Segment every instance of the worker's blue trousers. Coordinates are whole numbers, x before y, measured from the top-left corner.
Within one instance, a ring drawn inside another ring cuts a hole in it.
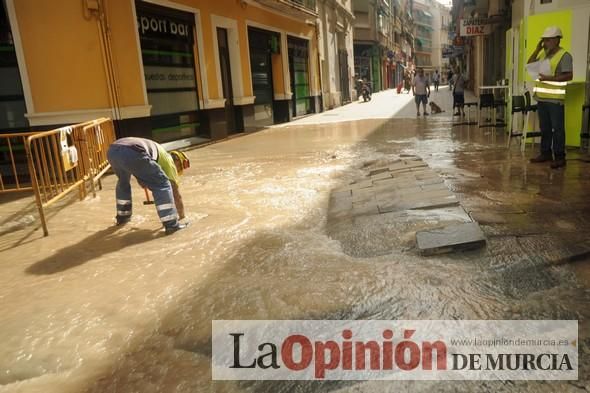
[[[168,178],[159,165],[144,152],[139,151],[127,146],[114,144],[110,146],[107,154],[108,160],[113,170],[118,178],[116,189],[117,221],[123,221],[131,217],[132,211],[132,203],[130,179],[132,174],[136,178],[142,186],[146,187],[152,192],[157,212],[161,221],[166,228],[173,228],[178,226],[178,216],[174,201],[171,184]]]

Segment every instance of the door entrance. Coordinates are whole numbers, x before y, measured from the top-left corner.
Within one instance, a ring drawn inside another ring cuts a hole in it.
[[[148,101],[151,106],[152,139],[158,142],[165,142],[197,136],[210,137],[200,127],[199,104],[197,90],[195,62],[195,21],[193,14],[137,0],[136,5],[141,49]]]
[[[341,102],[343,104],[351,102],[350,91],[348,61],[348,54],[346,50],[339,50],[338,54],[339,56],[339,66],[340,80]]]
[[[312,112],[312,107],[311,103],[309,77],[308,53],[308,41],[293,37],[288,37],[288,48],[289,66],[291,81],[291,90],[293,94],[292,99],[292,113],[293,117],[301,116]]]
[[[234,107],[230,60],[229,54],[228,37],[227,29],[218,27],[217,30],[218,46],[220,66],[223,95],[225,99],[225,113],[228,134],[232,134],[236,132],[236,112]]]
[[[26,110],[25,102],[13,39],[5,1],[1,0],[0,3],[0,106],[0,131],[26,131],[29,125],[25,116]]]

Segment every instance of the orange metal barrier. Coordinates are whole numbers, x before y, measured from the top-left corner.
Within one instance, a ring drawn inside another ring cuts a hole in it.
[[[109,166],[106,156],[107,147],[114,141],[114,130],[112,120],[103,118],[50,131],[36,133],[28,137],[25,145],[32,185],[45,236],[49,235],[44,212],[44,208],[59,200],[73,190],[78,189],[79,198],[83,199],[87,194],[86,182],[89,180],[95,197],[94,183],[108,170]]]
[[[99,179],[109,170],[110,166],[107,157],[107,152],[109,147],[116,139],[114,127],[112,120],[108,119],[99,119],[92,123],[83,127],[83,142],[86,146],[85,154],[83,154],[85,170],[85,177],[90,183],[91,189],[94,197],[96,197],[96,190],[95,185],[98,181],[99,189],[103,189]]]
[[[0,134],[0,193],[20,191],[32,190],[25,149],[26,138],[36,133],[32,132],[23,133]]]

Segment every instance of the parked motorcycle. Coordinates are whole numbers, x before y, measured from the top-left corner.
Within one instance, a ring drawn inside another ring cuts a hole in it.
[[[370,86],[366,83],[364,83],[361,87],[361,95],[365,103],[366,102],[371,100],[371,91]]]

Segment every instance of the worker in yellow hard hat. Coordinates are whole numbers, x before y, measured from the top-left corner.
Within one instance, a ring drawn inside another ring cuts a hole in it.
[[[185,153],[177,151],[168,152],[160,144],[148,139],[133,137],[117,139],[109,148],[107,155],[108,160],[118,179],[116,189],[117,225],[122,225],[130,221],[132,213],[132,207],[130,179],[132,174],[140,184],[152,192],[158,215],[165,229],[166,234],[171,234],[186,227],[186,223],[178,222],[185,217],[184,206],[179,189],[179,175],[191,165]]]
[[[551,168],[555,169],[566,166],[565,149],[564,102],[565,102],[567,81],[573,80],[573,59],[570,53],[560,47],[560,41],[563,36],[561,29],[555,25],[546,28],[536,48],[529,58],[528,63],[545,60],[549,60],[550,74],[539,74],[539,79],[535,81],[534,96],[538,104],[538,114],[541,131],[541,150],[538,156],[530,160],[531,164],[552,161]]]

